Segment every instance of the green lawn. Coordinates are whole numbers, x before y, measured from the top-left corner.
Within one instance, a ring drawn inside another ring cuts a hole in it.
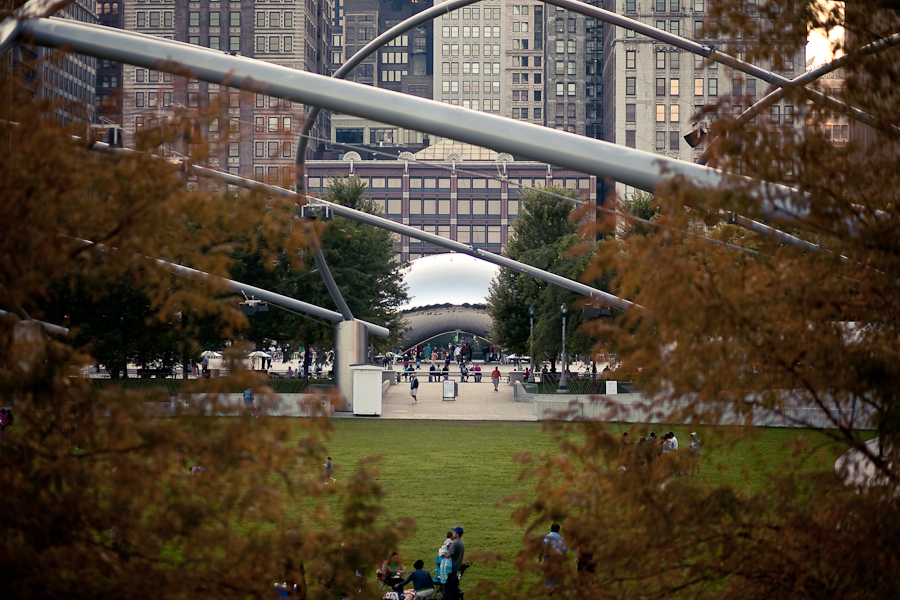
[[[338,480],[363,457],[381,456],[381,482],[389,493],[383,502],[392,517],[409,516],[417,523],[416,531],[399,550],[408,568],[419,557],[432,568],[436,553],[449,528],[458,525],[464,528],[467,551],[488,550],[511,558],[520,546],[523,531],[510,521],[511,506],[498,504],[505,496],[530,489],[515,483],[520,468],[510,461],[518,451],[555,452],[555,447],[539,423],[418,421],[365,419],[334,419],[335,432],[327,447],[333,459]],[[782,448],[788,440],[801,436],[821,443],[824,436],[803,430],[777,428],[753,430],[761,436],[755,439],[744,439],[731,447],[729,437],[737,434],[727,430],[718,435],[699,427],[700,440],[704,442],[702,472],[697,481],[710,484],[725,483],[750,492],[760,488],[766,476],[782,468],[830,470],[839,452],[832,446],[826,446],[803,459],[791,457],[791,448]],[[515,574],[508,561],[494,566],[476,565],[466,576],[470,588],[478,579],[507,580]],[[633,435],[645,435],[652,429],[659,435],[671,429],[675,431],[682,449],[687,449],[691,429],[656,425],[638,428]]]

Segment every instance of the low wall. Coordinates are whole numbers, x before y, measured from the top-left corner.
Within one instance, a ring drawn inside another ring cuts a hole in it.
[[[674,421],[668,416],[688,405],[688,401],[654,403],[640,394],[635,393],[600,396],[565,394],[529,394],[521,384],[516,383],[516,400],[533,403],[533,413],[539,420],[564,418],[568,420],[596,420],[632,423],[669,423]],[[752,419],[722,405],[698,405],[699,410],[721,410],[719,424],[729,425],[750,423],[755,426],[778,427],[793,427],[836,428],[835,424],[825,410],[792,402],[790,392],[784,392],[783,409],[752,409]],[[841,414],[841,423],[853,422],[853,428],[872,428],[875,415],[874,411],[860,408],[852,412],[846,410],[840,411],[835,403],[826,403],[825,407],[833,415]]]
[[[243,393],[233,393],[231,394],[180,394],[172,398],[170,402],[148,402],[144,404],[153,416],[174,416],[187,412],[218,416],[233,416],[244,411]],[[270,416],[301,417],[313,416],[319,414],[333,414],[334,409],[329,396],[320,394],[291,394],[269,395],[256,393],[255,404],[260,415]]]

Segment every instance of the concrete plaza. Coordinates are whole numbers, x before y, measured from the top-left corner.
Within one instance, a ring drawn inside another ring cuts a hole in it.
[[[475,382],[471,375],[468,382],[460,382],[459,368],[453,363],[451,367],[451,378],[457,381],[458,396],[453,400],[444,400],[442,396],[442,382],[429,382],[427,374],[419,376],[418,401],[414,406],[410,391],[410,384],[406,381],[395,383],[384,390],[381,418],[394,419],[508,421],[537,421],[533,413],[533,405],[529,402],[515,402],[514,387],[507,383],[507,377],[514,369],[513,365],[482,364],[482,382]],[[501,383],[495,393],[490,375],[495,366],[499,366],[502,376]],[[426,372],[430,365],[422,364]]]

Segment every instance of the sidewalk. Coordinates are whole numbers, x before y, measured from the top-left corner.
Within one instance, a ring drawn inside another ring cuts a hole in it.
[[[451,363],[452,377],[457,380],[458,396],[453,401],[442,399],[442,382],[428,382],[428,375],[419,376],[418,403],[414,406],[410,394],[410,384],[405,381],[391,386],[384,392],[381,418],[392,419],[462,420],[495,421],[537,421],[531,403],[515,402],[513,387],[504,382],[500,383],[498,392],[494,391],[490,375],[497,363],[492,363],[487,365],[482,365],[482,382],[474,383],[474,377],[470,377],[468,382],[459,382],[459,367]],[[499,365],[500,371],[505,376],[515,368],[511,365]],[[423,369],[427,370],[430,365],[422,364]],[[395,367],[399,373],[401,367]]]

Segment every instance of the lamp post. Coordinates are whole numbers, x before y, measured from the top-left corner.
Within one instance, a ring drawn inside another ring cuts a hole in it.
[[[534,310],[534,306],[530,305],[528,310],[530,319],[530,335],[529,340],[530,368],[529,372],[528,383],[534,383],[534,373],[535,367],[533,349],[533,330]]]
[[[566,316],[568,310],[566,304],[562,304],[560,308],[562,316],[562,371],[557,392],[558,393],[568,393],[566,377],[566,355],[565,346],[566,324]]]

